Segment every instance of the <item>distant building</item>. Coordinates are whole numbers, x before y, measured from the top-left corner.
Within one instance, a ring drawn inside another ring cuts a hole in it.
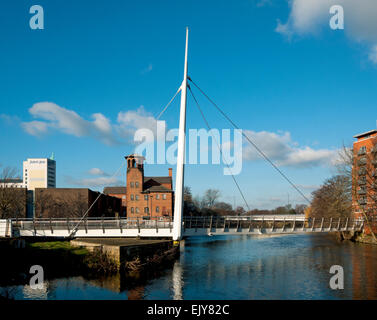
[[[24,187],[23,180],[19,178],[9,178],[5,179],[0,179],[0,187],[11,188],[9,187],[16,188],[22,188]]]
[[[106,195],[102,195],[99,197],[100,193],[86,188],[35,188],[35,218],[81,218],[90,207],[87,217],[114,217],[118,215],[121,209],[121,200],[117,198]]]
[[[354,213],[356,217],[363,217],[363,212],[370,218],[377,218],[377,130],[373,130],[371,131],[354,136],[357,140],[353,145],[354,158],[352,180],[352,205]]]
[[[23,180],[24,186],[29,190],[34,190],[37,188],[56,188],[56,161],[52,159],[46,158],[32,158],[27,160],[23,162]]]
[[[121,199],[121,205],[120,216],[121,216],[125,217],[127,213],[126,214],[127,204],[127,188],[125,187],[120,187],[122,186],[118,187],[105,187],[103,193],[107,195]]]
[[[126,213],[129,218],[153,219],[157,218],[159,219],[172,217],[173,211],[174,192],[172,186],[172,169],[169,168],[169,176],[156,176],[148,177],[144,176],[144,157],[133,154],[125,157],[127,164],[127,168],[126,187],[107,187],[104,189],[104,193],[122,198],[122,206],[126,207]]]

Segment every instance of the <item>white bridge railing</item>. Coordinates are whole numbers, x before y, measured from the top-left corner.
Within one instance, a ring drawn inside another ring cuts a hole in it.
[[[269,234],[346,231],[358,231],[362,229],[364,223],[362,219],[340,218],[306,218],[302,215],[284,215],[270,216],[252,215],[254,216],[195,216],[183,218],[182,232],[184,236],[237,234]],[[52,219],[11,219],[9,224],[14,236],[69,237],[140,237],[172,237],[173,221],[168,218],[153,218],[149,220],[124,218],[88,218],[84,220],[68,218]]]
[[[353,231],[361,231],[365,222],[361,219],[341,218],[307,218],[303,215],[281,215],[277,216],[267,215],[265,216],[236,216],[214,217],[188,217],[184,218],[183,232],[185,236],[227,234],[272,234],[295,233],[326,232]]]

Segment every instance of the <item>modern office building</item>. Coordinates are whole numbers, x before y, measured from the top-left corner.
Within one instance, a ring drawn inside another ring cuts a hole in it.
[[[51,158],[30,158],[23,162],[23,179],[24,187],[30,190],[35,190],[35,188],[56,188],[56,161]]]

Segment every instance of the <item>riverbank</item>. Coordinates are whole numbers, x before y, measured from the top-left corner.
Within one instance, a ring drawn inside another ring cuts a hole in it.
[[[359,232],[355,231],[353,232],[341,232],[337,233],[337,235],[338,239],[343,240],[348,240],[354,242],[366,244],[372,244],[377,245],[377,241],[374,239],[372,235],[368,235],[362,232]]]
[[[168,267],[172,264],[179,254],[179,248],[173,246],[171,241],[161,246],[157,246],[154,244],[148,245],[148,241],[140,240],[140,246],[138,246],[138,240],[134,239],[131,246],[125,251],[129,254],[120,254],[118,260],[106,250],[102,250],[103,246],[91,249],[82,245],[72,244],[68,241],[41,241],[35,242],[26,240],[20,244],[19,240],[14,240],[10,239],[0,243],[2,258],[0,269],[1,276],[0,281],[0,286],[3,286],[27,283],[31,275],[29,272],[31,266],[35,265],[39,265],[43,267],[45,279],[51,279],[65,277],[81,276],[84,275],[89,278],[97,278],[100,276],[121,273],[123,277],[137,278],[141,278],[141,274],[147,274],[162,268]],[[137,247],[144,247],[138,251]],[[114,245],[112,249],[114,252]]]
[[[90,259],[89,263],[92,268],[98,265],[98,261],[103,261],[111,265],[111,269],[115,268],[118,271],[127,271],[125,272],[135,271],[139,272],[145,269],[159,265],[165,261],[175,260],[179,252],[179,248],[173,245],[173,240],[149,240],[134,238],[88,238],[80,239],[70,240],[70,245],[74,247],[84,248],[90,252],[92,256],[99,258],[94,259]],[[102,266],[98,266],[102,269]]]

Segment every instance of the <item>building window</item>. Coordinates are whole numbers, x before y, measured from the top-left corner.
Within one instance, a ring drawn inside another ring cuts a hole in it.
[[[159,200],[160,199],[160,195],[158,194],[156,194],[156,200]]]
[[[135,200],[138,201],[139,199],[139,195],[135,195]]]
[[[122,196],[122,199],[126,199],[126,196]]]
[[[163,194],[162,197],[163,200],[166,200],[167,199],[166,194]]]
[[[139,209],[140,208],[136,207],[136,213],[139,213]]]
[[[135,182],[135,187],[138,188],[139,186],[139,182]]]
[[[144,200],[148,201],[146,200],[148,200],[148,195],[144,195]]]
[[[159,213],[159,206],[156,206],[156,213]]]
[[[361,146],[358,152],[359,157],[360,156],[363,155],[365,155],[367,150],[366,151],[366,146]]]
[[[132,193],[130,196],[131,201],[135,200],[134,199],[134,195]]]
[[[134,213],[134,207],[131,207],[131,213]]]
[[[134,182],[130,182],[130,187],[133,188],[134,188]]]
[[[144,209],[144,213],[149,213],[149,207],[145,207]]]

